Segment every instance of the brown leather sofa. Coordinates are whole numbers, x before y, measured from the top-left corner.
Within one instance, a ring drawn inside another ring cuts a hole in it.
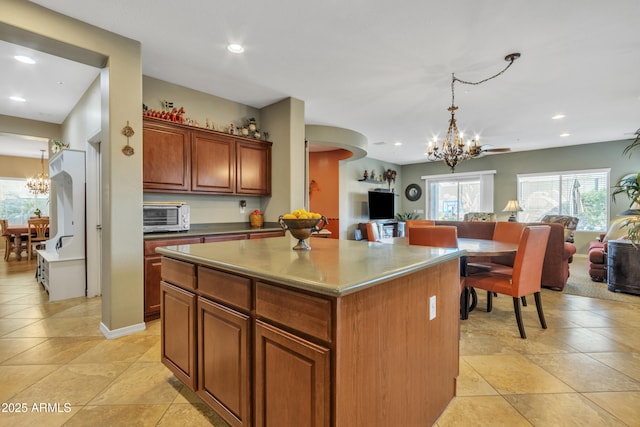
[[[573,260],[573,256],[576,252],[576,248],[574,244],[565,241],[565,230],[563,224],[549,223],[551,230],[544,259],[541,283],[543,287],[549,288],[555,290],[562,290],[566,284],[570,274],[569,265]],[[436,225],[455,225],[458,229],[458,237],[467,238],[492,239],[495,226],[495,222],[449,221],[435,221]],[[527,225],[540,225],[540,223],[528,223]]]

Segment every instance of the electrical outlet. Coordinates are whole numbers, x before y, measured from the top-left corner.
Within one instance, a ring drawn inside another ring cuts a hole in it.
[[[436,296],[434,295],[435,296],[431,296],[429,300],[429,320],[432,320],[436,318]]]

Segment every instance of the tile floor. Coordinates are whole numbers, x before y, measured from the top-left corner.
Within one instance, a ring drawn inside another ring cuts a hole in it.
[[[437,426],[640,426],[640,305],[574,296],[543,290],[543,301],[549,329],[541,330],[533,304],[524,309],[528,340],[519,339],[510,298],[495,298],[493,313],[476,310],[461,325],[461,352],[458,394],[438,421]],[[0,426],[193,426],[226,425],[192,393],[178,382],[159,361],[159,322],[149,322],[145,332],[113,340],[105,340],[99,331],[100,299],[77,299],[51,303],[33,278],[34,262],[12,260],[0,264]],[[26,412],[15,412],[25,406]]]

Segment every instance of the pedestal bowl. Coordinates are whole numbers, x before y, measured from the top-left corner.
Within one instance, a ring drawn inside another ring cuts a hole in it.
[[[293,248],[293,250],[311,250],[311,247],[305,242],[310,237],[312,233],[317,232],[325,228],[328,223],[327,219],[324,215],[320,218],[306,219],[297,219],[284,218],[281,215],[278,220],[283,230],[288,230],[294,238],[298,239],[298,243]]]

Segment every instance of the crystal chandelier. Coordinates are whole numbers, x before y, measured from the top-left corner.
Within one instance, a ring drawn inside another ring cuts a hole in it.
[[[41,172],[35,176],[27,180],[27,188],[36,195],[39,194],[48,194],[50,189],[50,182],[48,174],[45,173],[44,162],[44,154],[45,150],[41,150]]]
[[[484,151],[479,144],[478,136],[473,140],[464,141],[463,134],[459,132],[455,117],[455,112],[458,108],[455,104],[455,97],[454,86],[456,82],[472,85],[478,85],[501,75],[512,65],[514,61],[520,57],[520,53],[514,53],[507,55],[504,59],[510,63],[500,72],[492,76],[477,82],[471,82],[458,79],[453,72],[452,75],[451,89],[452,97],[451,105],[448,109],[451,113],[448,129],[441,147],[435,137],[433,142],[429,142],[428,149],[425,154],[430,161],[442,160],[448,165],[453,173],[457,164],[465,160],[477,157]]]

